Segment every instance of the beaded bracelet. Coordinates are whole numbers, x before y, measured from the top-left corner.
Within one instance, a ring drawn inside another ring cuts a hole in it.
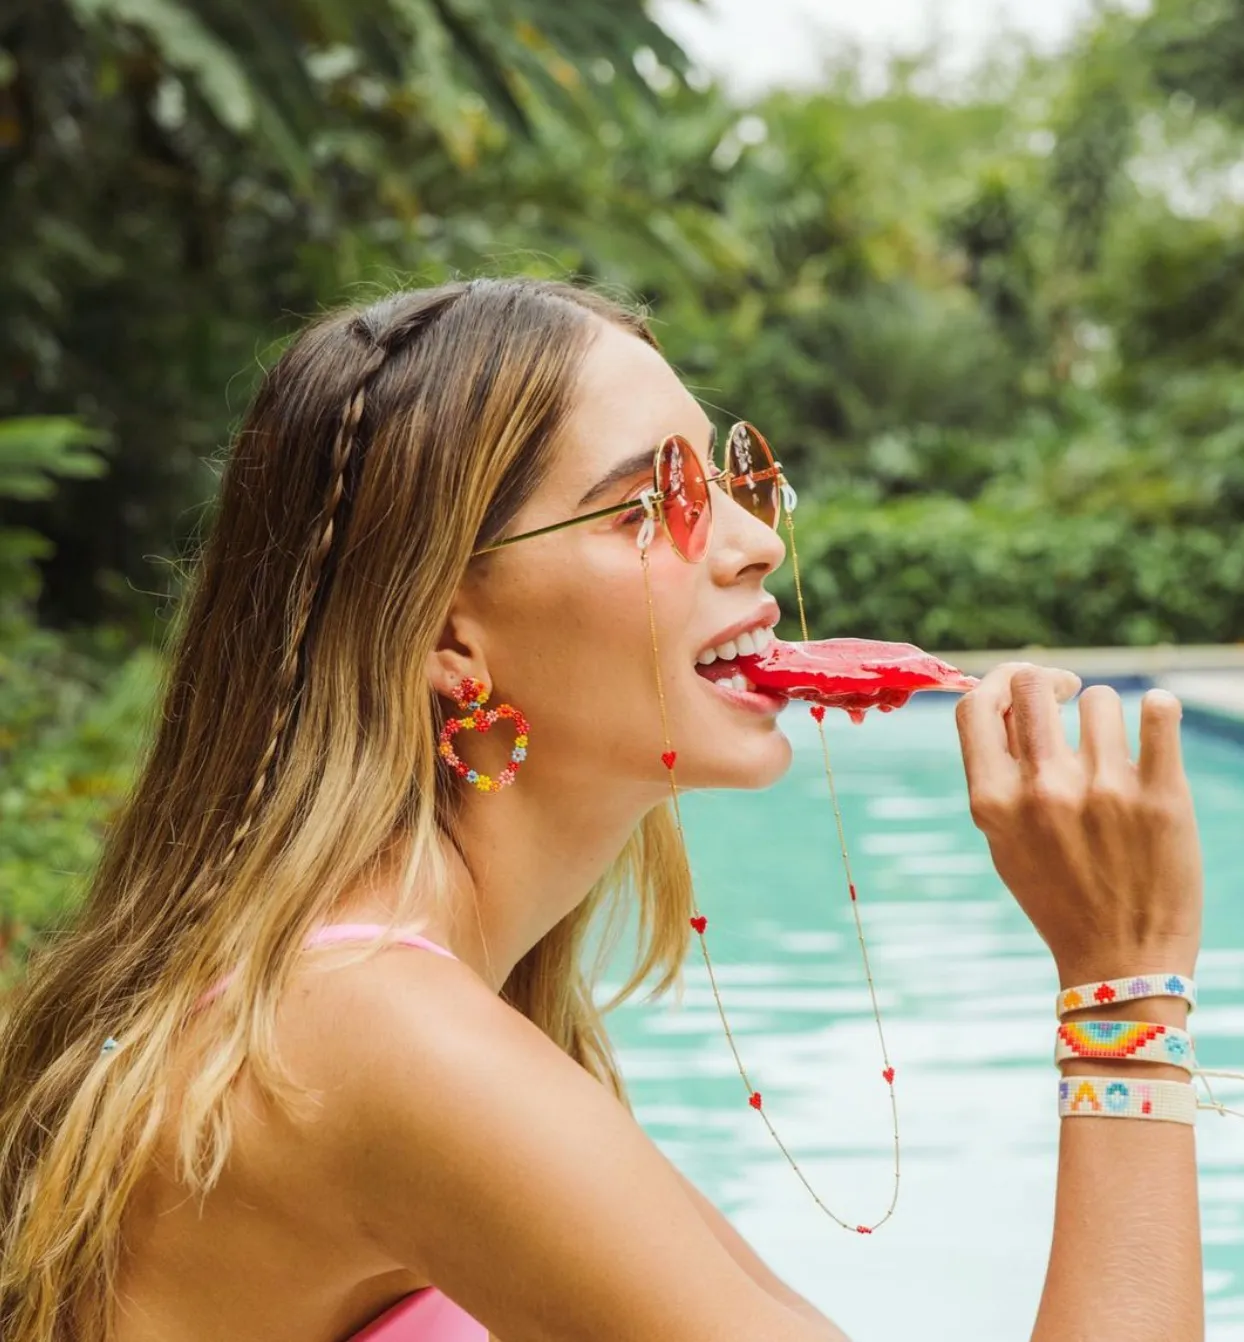
[[[1088,1019],[1061,1022],[1056,1033],[1055,1062],[1078,1058],[1148,1061],[1170,1064],[1192,1073],[1196,1068],[1193,1042],[1189,1033],[1179,1028],[1157,1023],[1138,1021]]]
[[[1056,1013],[1060,1018],[1072,1011],[1154,997],[1178,997],[1186,1001],[1192,1010],[1196,1005],[1196,983],[1188,977],[1174,973],[1133,976],[1128,978],[1096,982],[1060,991],[1056,1000]]]
[[[1058,1110],[1060,1118],[1079,1116],[1097,1116],[1162,1120],[1194,1125],[1198,1106],[1194,1087],[1188,1083],[1164,1080],[1125,1081],[1106,1077],[1066,1077],[1059,1084]]]

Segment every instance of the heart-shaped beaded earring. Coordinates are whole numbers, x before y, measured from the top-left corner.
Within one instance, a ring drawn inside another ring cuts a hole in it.
[[[455,701],[467,712],[461,717],[447,719],[439,736],[438,754],[442,761],[467,783],[483,793],[497,792],[513,782],[519,767],[526,757],[529,735],[529,725],[524,715],[510,704],[500,704],[495,709],[484,711],[483,706],[491,694],[482,682],[473,678],[465,678],[454,692]],[[516,736],[509,761],[496,779],[471,768],[457,755],[453,747],[453,737],[461,730],[489,731],[496,722],[507,718],[515,724]]]

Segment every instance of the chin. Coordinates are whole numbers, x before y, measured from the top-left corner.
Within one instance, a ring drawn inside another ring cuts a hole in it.
[[[688,788],[758,790],[770,787],[783,777],[790,767],[793,751],[787,737],[775,727],[763,741],[748,743],[732,754],[713,757],[706,755],[687,761],[687,767],[679,769],[679,784]]]

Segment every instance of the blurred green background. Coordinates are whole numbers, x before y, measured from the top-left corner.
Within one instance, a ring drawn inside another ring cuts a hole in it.
[[[181,582],[182,557],[207,518],[227,441],[261,369],[302,322],[325,305],[453,276],[520,272],[587,279],[651,305],[665,351],[699,396],[764,428],[800,491],[800,550],[814,631],[910,640],[935,649],[1236,641],[1244,628],[1244,551],[1235,530],[1244,505],[1244,183],[1244,0],[1159,0],[1143,13],[1100,6],[1064,52],[1043,55],[1013,43],[948,88],[931,53],[893,59],[882,88],[863,80],[858,53],[830,60],[818,87],[741,99],[697,69],[638,0],[8,0],[0,7],[0,884],[0,976],[13,976],[33,938],[73,904],[157,702],[162,637]]]

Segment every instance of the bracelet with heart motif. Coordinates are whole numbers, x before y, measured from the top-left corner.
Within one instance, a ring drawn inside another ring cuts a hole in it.
[[[1056,1030],[1055,1063],[1078,1058],[1145,1061],[1169,1064],[1191,1072],[1196,1070],[1193,1040],[1187,1031],[1160,1023],[1122,1020],[1085,1019],[1074,1021],[1062,1021]]]
[[[1088,1116],[1162,1120],[1195,1125],[1198,1104],[1195,1090],[1190,1083],[1165,1080],[1122,1081],[1116,1077],[1064,1077],[1059,1084],[1058,1110],[1060,1118]]]
[[[1197,994],[1195,982],[1187,976],[1175,973],[1136,976],[1087,984],[1066,989],[1059,993],[1056,1000],[1056,1013],[1060,1018],[1072,1011],[1110,1005],[1155,997],[1178,997],[1186,1001],[1191,1009],[1195,1009]]]

